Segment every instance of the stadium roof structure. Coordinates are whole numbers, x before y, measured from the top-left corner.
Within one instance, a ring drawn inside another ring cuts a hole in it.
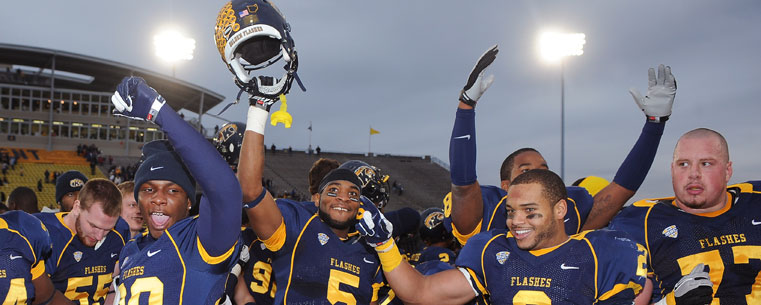
[[[9,66],[13,65],[39,68],[35,71],[37,76],[48,80],[53,74],[55,87],[60,88],[104,92],[114,91],[116,86],[124,77],[129,75],[142,77],[165,98],[172,107],[177,110],[184,108],[196,112],[204,113],[224,100],[224,96],[202,87],[162,74],[137,67],[117,62],[89,56],[57,50],[27,46],[0,43],[0,65]],[[29,71],[25,73],[34,73]]]

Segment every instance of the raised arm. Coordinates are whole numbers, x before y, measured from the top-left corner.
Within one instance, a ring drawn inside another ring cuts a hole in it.
[[[649,69],[649,81],[648,94],[643,98],[635,88],[629,90],[639,108],[645,113],[647,120],[637,141],[619,168],[612,182],[594,196],[594,203],[582,230],[598,229],[607,226],[610,221],[630,198],[634,195],[643,182],[654,160],[666,122],[671,114],[672,107],[676,92],[676,82],[669,66],[659,65],[657,79],[653,68]]]
[[[243,194],[243,200],[250,225],[258,237],[263,240],[269,239],[283,223],[283,217],[272,196],[262,185],[262,180],[264,164],[264,128],[269,112],[265,109],[254,106],[249,106],[247,122],[238,165],[238,177]]]
[[[483,216],[483,201],[480,186],[477,180],[476,169],[476,148],[475,115],[474,108],[478,100],[493,82],[494,75],[484,76],[484,70],[494,61],[499,48],[495,45],[484,53],[480,58],[470,74],[467,82],[460,95],[458,107],[450,141],[450,166],[452,202],[451,216],[454,227],[460,232],[466,235],[476,229]]]
[[[140,120],[148,120],[160,126],[185,165],[201,187],[203,195],[199,207],[198,236],[206,251],[213,256],[218,256],[228,252],[237,242],[240,232],[240,214],[241,190],[232,171],[213,146],[200,134],[177,114],[154,89],[148,86],[141,77],[127,77],[117,86],[117,91],[112,98],[115,107],[114,114]],[[191,197],[196,194],[186,194]]]

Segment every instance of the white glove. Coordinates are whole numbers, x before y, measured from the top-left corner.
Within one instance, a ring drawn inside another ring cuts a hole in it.
[[[645,113],[648,121],[660,123],[667,121],[671,113],[677,87],[675,79],[671,72],[671,68],[662,64],[658,66],[658,75],[657,79],[653,68],[649,68],[648,73],[649,82],[648,83],[648,91],[646,96],[642,97],[637,89],[631,88],[629,91],[638,107]]]
[[[709,272],[705,271],[704,264],[701,263],[694,267],[690,273],[682,277],[675,285],[673,291],[668,294],[660,301],[655,305],[673,305],[698,305],[709,304],[712,302],[713,288],[712,290],[713,284],[710,279]]]
[[[496,58],[498,51],[498,45],[495,45],[489,49],[481,56],[471,72],[467,82],[460,94],[460,101],[474,108],[477,101],[490,86],[494,79],[494,75],[489,75],[484,78],[484,71]]]

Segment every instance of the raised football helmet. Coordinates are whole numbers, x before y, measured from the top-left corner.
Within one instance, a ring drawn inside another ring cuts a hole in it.
[[[444,225],[444,211],[440,208],[429,208],[421,213],[421,224],[419,230],[421,239],[429,243],[434,243],[454,238],[451,232],[447,231]]]
[[[215,39],[219,53],[231,72],[235,75],[235,82],[241,89],[236,100],[237,101],[244,90],[249,94],[251,103],[258,102],[259,106],[265,105],[267,110],[281,95],[289,92],[292,81],[296,79],[300,87],[305,90],[296,73],[298,65],[297,53],[294,47],[294,41],[290,34],[290,26],[280,11],[271,1],[263,0],[233,0],[224,5],[217,17],[215,29]],[[256,76],[251,73],[256,70],[263,69],[277,62],[282,58],[285,62],[285,74],[279,79],[269,76]]]
[[[232,122],[224,125],[218,130],[217,134],[213,140],[213,142],[217,150],[223,157],[228,164],[232,166],[237,166],[245,130],[246,130],[246,125],[238,122]]]
[[[390,176],[382,174],[379,168],[370,165],[365,162],[358,160],[351,160],[342,164],[339,168],[345,168],[353,171],[359,178],[362,183],[362,195],[373,201],[380,210],[388,203],[390,190],[388,182]]]

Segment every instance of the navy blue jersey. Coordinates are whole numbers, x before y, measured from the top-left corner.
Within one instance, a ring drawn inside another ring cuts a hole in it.
[[[45,274],[45,261],[51,256],[52,246],[46,227],[36,218],[22,211],[10,211],[0,215],[0,300],[0,304],[31,304],[35,296],[35,290],[32,281]]]
[[[103,304],[110,287],[115,266],[119,259],[119,254],[129,237],[129,226],[122,218],[118,218],[116,225],[96,247],[89,247],[83,244],[77,236],[74,228],[67,227],[64,223],[64,217],[69,212],[61,212],[57,213],[38,213],[33,215],[42,221],[48,229],[53,246],[52,256],[46,263],[46,269],[56,289],[60,291],[70,300],[81,300],[81,303],[94,304]]]
[[[435,246],[428,246],[418,253],[412,255],[408,260],[410,264],[414,266],[420,264],[430,261],[439,261],[450,264],[454,264],[456,258],[456,254],[451,250],[446,248]]]
[[[262,241],[259,240],[251,228],[247,228],[241,232],[241,239],[242,243],[248,246],[249,254],[250,258],[242,270],[246,286],[258,305],[269,305],[273,303],[277,287],[275,279],[272,275],[272,265],[274,253],[268,250]]]
[[[444,222],[445,226],[450,229],[459,242],[464,245],[470,237],[478,233],[488,231],[494,229],[506,229],[506,214],[505,203],[507,199],[507,193],[502,189],[496,186],[482,186],[481,187],[483,206],[483,216],[481,221],[473,232],[459,232],[451,220],[451,192],[446,195],[443,201],[445,217]],[[579,233],[593,205],[593,198],[585,188],[574,186],[567,186],[567,212],[564,221],[566,233],[570,235]]]
[[[367,304],[377,300],[377,290],[381,286],[382,276],[379,259],[374,249],[368,246],[359,236],[355,235],[344,241],[334,233],[329,226],[320,220],[314,209],[308,209],[302,205],[288,200],[278,200],[277,204],[283,216],[283,223],[271,237],[264,241],[267,248],[275,253],[272,265],[278,285],[275,300],[275,304],[297,304],[301,303],[318,304],[335,304],[339,302],[347,304]]]
[[[586,231],[572,236],[562,244],[551,248],[529,251],[519,249],[512,235],[505,229],[497,229],[475,235],[461,251],[456,262],[457,266],[468,272],[473,289],[481,295],[489,297],[491,304],[619,304],[623,302],[631,302],[644,285],[646,274],[646,254],[643,246],[637,244],[627,237],[626,233],[608,230]]]
[[[146,232],[129,241],[121,253],[119,294],[123,301],[138,297],[141,304],[180,304],[184,303],[199,304],[214,304],[220,297],[223,292],[227,275],[235,262],[231,259],[237,257],[239,248],[237,244],[224,254],[215,257],[207,253],[197,234],[198,225],[198,216],[183,219],[169,227],[158,239],[154,239]]]
[[[654,282],[654,301],[658,300],[673,290],[675,284],[698,264],[703,263],[709,267],[709,274],[713,283],[714,297],[714,304],[761,304],[761,181],[753,181],[727,187],[728,201],[725,207],[719,211],[702,214],[691,214],[683,211],[676,207],[673,197],[639,201],[621,211],[612,221],[610,227],[619,230],[629,232],[635,240],[646,246],[649,254],[649,270]]]

